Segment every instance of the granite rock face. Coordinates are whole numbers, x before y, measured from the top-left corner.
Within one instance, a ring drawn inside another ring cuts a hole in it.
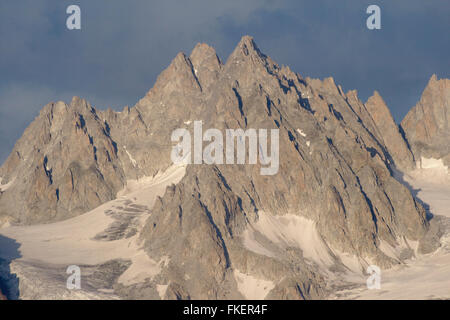
[[[407,189],[392,177],[389,167],[392,163],[392,157],[379,132],[373,133],[368,128],[377,128],[374,119],[366,124],[361,118],[372,119],[369,111],[358,113],[349,105],[351,101],[365,109],[357,97],[345,95],[331,78],[322,81],[302,78],[285,67],[281,68],[269,58],[261,53],[251,38],[244,37],[219,72],[218,80],[199,94],[204,111],[200,114],[206,128],[264,128],[280,130],[280,170],[276,176],[261,176],[258,166],[221,165],[215,166],[192,166],[180,184],[169,190],[157,205],[142,234],[150,256],[170,255],[172,259],[166,272],[172,281],[174,296],[180,287],[198,297],[229,298],[221,288],[230,280],[230,267],[277,283],[283,273],[287,281],[274,286],[273,295],[277,298],[309,298],[321,296],[327,290],[325,282],[315,267],[289,263],[288,253],[284,252],[275,257],[255,253],[242,245],[241,237],[248,226],[258,222],[260,211],[277,216],[293,214],[306,217],[314,221],[323,240],[333,248],[375,261],[380,265],[389,266],[396,262],[379,250],[380,240],[395,246],[401,237],[420,240],[425,233],[428,225],[423,207],[416,202]],[[198,272],[197,276],[185,275],[189,271]],[[184,279],[195,279],[196,287]],[[291,290],[286,287],[288,283],[299,290]],[[297,253],[296,258],[304,262],[301,254]],[[200,240],[198,234],[208,234]],[[394,122],[392,131],[398,130]],[[200,275],[205,277],[199,282]]]
[[[0,170],[3,185],[10,184],[0,196],[0,216],[12,223],[26,224],[64,219],[82,213],[116,197],[127,181],[153,175],[171,166],[172,132],[178,128],[187,128],[192,134],[194,121],[202,121],[204,129],[279,129],[279,169],[276,175],[260,175],[261,164],[189,165],[181,182],[168,188],[164,196],[158,199],[140,235],[145,250],[155,261],[166,260],[158,279],[167,284],[164,299],[242,298],[249,297],[241,287],[246,278],[269,283],[266,299],[308,299],[324,297],[330,289],[326,270],[341,272],[348,268],[341,255],[354,256],[362,266],[373,263],[385,268],[401,262],[382,250],[382,244],[394,247],[400,246],[401,240],[422,241],[429,227],[424,208],[392,174],[393,164],[403,169],[412,166],[413,157],[381,97],[377,93],[365,104],[360,101],[355,91],[346,92],[330,78],[322,80],[305,78],[285,67],[281,67],[260,51],[251,37],[244,36],[224,65],[212,48],[204,44],[197,45],[189,57],[181,52],[158,78],[154,87],[132,108],[127,107],[121,112],[95,110],[84,100],[75,97],[69,106],[61,102],[47,105],[17,143],[12,153]],[[132,298],[153,297],[157,292],[141,284],[121,289],[122,295]],[[435,100],[433,88],[427,99]],[[304,231],[288,232],[292,226]]]
[[[11,185],[0,197],[0,215],[9,214],[13,223],[29,224],[59,220],[83,213],[107,201],[114,199],[117,191],[123,187],[125,175],[119,158],[116,144],[109,135],[107,126],[99,117],[97,113],[85,100],[75,97],[69,105],[61,102],[47,104],[16,144],[13,151],[0,170],[3,184],[8,181]]]
[[[450,165],[450,79],[438,79],[434,74],[429,81],[424,91],[420,100],[415,107],[410,110],[403,120],[401,124],[412,150],[417,160],[419,160],[423,157],[426,158],[443,159],[445,164]]]
[[[387,106],[382,98],[376,90],[373,95],[368,100],[365,105],[375,123],[381,137],[389,153],[398,167],[404,170],[411,170],[414,166],[414,158],[408,146],[392,116]]]

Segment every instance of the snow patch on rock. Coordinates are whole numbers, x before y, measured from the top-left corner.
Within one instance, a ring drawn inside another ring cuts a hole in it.
[[[159,172],[154,176],[145,176],[136,180],[127,180],[127,184],[122,190],[117,193],[117,198],[125,198],[134,193],[134,197],[136,197],[138,202],[142,201],[145,202],[149,197],[147,193],[161,190],[163,187],[164,191],[166,186],[172,184],[172,183],[177,184],[184,177],[186,170],[186,166],[182,165],[173,165],[167,169],[163,172]]]
[[[257,236],[259,235],[268,240],[277,247],[282,249],[290,247],[296,247],[301,249],[305,258],[316,263],[320,266],[329,267],[334,264],[334,260],[331,255],[331,251],[320,236],[316,228],[315,222],[304,217],[291,214],[282,216],[276,216],[260,211],[259,214],[259,220],[245,231],[243,237],[245,247],[251,251],[271,257],[275,255],[273,252],[265,247],[263,242],[258,240]]]
[[[156,284],[156,288],[161,299],[164,299],[165,295],[167,291],[168,285],[162,285],[158,284],[157,286]]]
[[[306,134],[300,129],[295,130],[301,135],[301,136],[306,137]]]
[[[401,239],[397,239],[398,245],[394,247],[387,242],[383,240],[380,240],[380,242],[379,249],[385,254],[391,258],[398,261],[402,261],[402,254],[404,251],[409,249],[414,251],[415,255],[417,253],[418,245],[418,241],[411,241],[403,238]]]
[[[261,279],[242,273],[235,269],[234,272],[234,276],[237,283],[238,289],[241,294],[248,300],[263,300],[267,295],[276,285],[271,281]]]
[[[133,166],[135,167],[137,166],[137,162],[132,156],[126,148],[126,146],[124,146],[124,149],[128,156]]]
[[[434,214],[450,217],[450,175],[448,169],[448,167],[443,164],[442,159],[441,160],[421,158],[421,164],[416,169],[403,175],[403,179],[417,191],[417,196],[423,201],[429,205],[431,213]]]
[[[2,184],[2,182],[3,178],[0,178],[0,191],[4,192],[5,191],[11,187],[14,183],[15,182],[15,178],[10,180],[11,181],[5,184]]]
[[[417,169],[433,169],[448,173],[448,168],[444,163],[442,159],[438,159],[421,157],[421,158],[416,164]]]
[[[130,267],[119,277],[118,282],[124,285],[130,285],[143,282],[148,279],[151,279],[157,275],[161,272],[161,263],[157,263],[152,259],[143,251],[138,251],[135,256],[132,257],[132,263]]]

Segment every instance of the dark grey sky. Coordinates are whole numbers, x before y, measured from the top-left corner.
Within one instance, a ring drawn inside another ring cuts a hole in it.
[[[243,34],[253,35],[260,49],[280,64],[287,65],[304,76],[323,78],[332,75],[345,90],[357,89],[363,102],[376,89],[381,93],[398,122],[416,102],[433,72],[440,77],[449,77],[450,65],[450,0],[388,0],[384,1],[348,0],[294,0],[280,1],[258,0],[180,0],[176,1],[122,0],[1,0],[0,8],[0,164],[4,161],[22,132],[47,102],[59,100],[69,101],[74,94],[88,99],[95,107],[121,109],[126,105],[132,106],[152,87],[157,76],[170,62],[179,51],[190,52],[197,42],[205,42],[215,47],[222,60],[226,60]],[[66,29],[66,7],[77,3],[82,9],[82,31],[70,31]],[[382,30],[371,31],[366,28],[366,8],[371,4],[380,5],[382,12]]]

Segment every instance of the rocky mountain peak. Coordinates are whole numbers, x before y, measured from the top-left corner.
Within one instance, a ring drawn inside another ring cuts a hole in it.
[[[375,104],[385,105],[387,107],[386,103],[385,102],[378,91],[376,90],[374,90],[373,94],[368,99],[369,101],[370,99],[372,103]]]
[[[410,169],[414,167],[414,158],[406,142],[401,135],[399,128],[395,122],[389,109],[379,92],[375,90],[373,94],[365,104],[366,107],[376,125],[386,147],[395,163],[399,168],[406,169]]]
[[[428,85],[438,82],[438,79],[436,74],[434,74],[430,77]]]
[[[189,57],[180,52],[158,78],[154,87],[133,107],[120,112],[98,112],[81,98],[74,98],[68,106],[59,102],[45,107],[46,111],[29,126],[0,171],[0,177],[15,181],[0,197],[0,217],[9,215],[14,223],[25,224],[60,220],[83,213],[117,197],[118,191],[143,178],[153,177],[173,166],[170,155],[173,148],[171,134],[178,128],[192,129],[193,121],[203,121],[205,128],[250,128],[278,130],[279,170],[272,176],[260,175],[261,164],[190,164],[179,182],[167,188],[163,196],[157,199],[139,236],[149,257],[166,260],[156,281],[123,289],[130,294],[155,291],[155,284],[167,284],[166,298],[241,298],[235,274],[274,283],[268,298],[316,298],[324,296],[327,286],[322,275],[331,270],[345,270],[346,266],[337,255],[338,251],[353,257],[358,261],[371,261],[381,266],[391,266],[400,262],[382,250],[381,242],[396,248],[405,238],[420,242],[429,226],[424,209],[404,186],[392,176],[390,157],[399,163],[411,157],[384,101],[376,94],[364,105],[353,91],[346,95],[331,77],[324,80],[303,79],[286,67],[282,68],[259,50],[252,37],[244,36],[224,65],[209,45],[198,44]]]
[[[216,53],[215,49],[204,43],[200,43],[195,46],[189,58],[193,66],[194,73],[201,85],[203,89],[207,89],[210,85],[216,81],[222,68],[222,63]]]
[[[195,71],[191,61],[182,51],[175,56],[168,68],[163,71],[158,77],[154,86],[148,93],[147,96],[155,96],[155,99],[161,99],[165,96],[175,93],[185,94],[190,91],[201,91],[201,86],[195,74]]]
[[[450,90],[450,79],[438,79],[437,75],[433,74],[429,80],[425,89],[422,95],[421,100],[425,99],[426,100],[434,99],[439,100],[437,104],[432,107],[439,108],[443,109],[448,107],[448,102],[445,100],[448,90]]]
[[[220,59],[218,57],[214,48],[205,43],[198,43],[194,48],[191,53],[189,58],[192,62],[194,66],[199,67],[201,63],[205,61],[209,61],[213,63],[217,66],[221,65]]]
[[[253,37],[247,35],[243,36],[233,52],[229,58],[233,58],[240,55],[249,56],[253,55],[264,56],[259,49],[255,42]]]
[[[236,66],[243,69],[249,67],[253,68],[256,72],[260,71],[262,67],[272,73],[275,69],[279,69],[278,65],[261,51],[258,47],[254,40],[252,36],[243,36],[238,44],[232,53],[229,57],[226,63],[226,68],[235,68]]]
[[[81,110],[85,111],[84,110],[92,111],[92,107],[88,101],[80,97],[76,96],[74,96],[71,101],[69,105],[69,107],[73,108],[74,109]]]
[[[433,74],[424,90],[420,100],[415,107],[410,110],[403,120],[401,124],[413,152],[417,159],[423,157],[439,159],[443,158],[448,164],[450,161],[450,79],[439,79]]]

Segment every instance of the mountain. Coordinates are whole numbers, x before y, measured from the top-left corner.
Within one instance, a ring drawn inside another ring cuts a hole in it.
[[[414,168],[414,157],[402,135],[400,129],[396,124],[387,106],[379,93],[376,90],[373,95],[368,100],[365,105],[375,123],[381,137],[396,165],[403,170],[409,170]]]
[[[120,198],[133,185],[173,170],[171,136],[175,129],[184,128],[192,132],[196,121],[202,121],[203,128],[214,128],[222,132],[228,129],[258,129],[279,130],[279,169],[275,175],[261,175],[262,164],[188,164],[182,177],[174,182],[145,209],[145,222],[130,218],[119,209],[109,209],[95,214],[113,215],[119,220],[92,241],[117,241],[125,238],[133,223],[139,225],[132,234],[150,262],[133,259],[127,273],[144,268],[149,276],[138,281],[116,283],[115,294],[129,298],[204,299],[253,298],[288,299],[310,299],[327,297],[340,277],[349,271],[361,273],[371,263],[387,269],[420,252],[429,252],[429,225],[425,209],[405,185],[394,177],[394,168],[406,170],[414,166],[414,157],[421,156],[411,122],[405,118],[402,127],[408,139],[409,146],[380,95],[376,93],[364,104],[355,91],[345,92],[331,77],[323,80],[306,78],[277,63],[261,52],[251,37],[245,35],[224,64],[207,44],[198,44],[189,56],[180,53],[160,75],[152,89],[132,108],[127,107],[121,112],[96,110],[84,100],[75,97],[69,105],[62,102],[48,104],[26,130],[1,169],[0,218],[6,226],[56,222],[75,217],[116,199],[126,200],[129,206],[143,206],[136,197]],[[422,102],[432,101],[443,89],[429,89]]]
[[[2,194],[0,200],[0,214],[5,213],[13,217],[13,221],[19,223],[34,223],[52,221],[66,218],[83,213],[107,201],[114,199],[118,190],[123,187],[125,176],[118,157],[115,143],[109,135],[107,126],[98,116],[96,111],[84,100],[75,97],[69,105],[59,102],[46,105],[16,144],[13,151],[0,170],[0,177],[10,185]]]
[[[402,128],[414,154],[417,160],[424,158],[429,159],[442,159],[447,166],[450,166],[450,79],[438,79],[434,74],[429,81],[424,91],[420,100],[415,107],[410,110],[401,123]]]

